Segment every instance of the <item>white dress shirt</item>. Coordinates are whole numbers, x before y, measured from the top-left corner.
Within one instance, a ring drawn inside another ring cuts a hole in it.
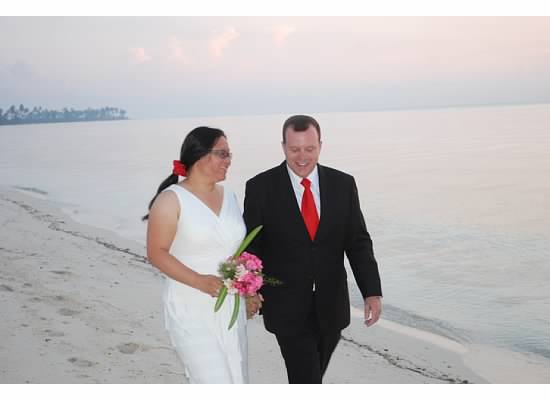
[[[319,219],[321,215],[320,192],[319,180],[318,171],[318,167],[316,166],[307,178],[311,183],[310,189],[311,189],[316,207]],[[302,178],[295,174],[290,167],[286,164],[289,175],[291,179],[292,184],[298,205],[301,212],[301,207],[303,194],[305,189],[303,185],[301,184]]]

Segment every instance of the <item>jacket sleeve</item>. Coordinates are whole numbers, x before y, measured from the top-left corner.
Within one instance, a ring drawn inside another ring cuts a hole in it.
[[[349,229],[346,238],[345,251],[355,278],[357,284],[364,299],[369,296],[382,296],[381,284],[377,262],[374,256],[372,240],[367,230],[366,224],[363,215],[361,211],[357,187],[354,179],[351,177],[351,188]]]

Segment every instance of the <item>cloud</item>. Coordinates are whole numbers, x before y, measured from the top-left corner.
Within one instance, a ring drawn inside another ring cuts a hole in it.
[[[5,66],[4,71],[0,71],[3,75],[7,75],[7,79],[11,80],[15,80],[21,82],[26,82],[30,80],[35,80],[38,78],[38,74],[33,66],[29,63],[22,60],[18,60],[11,64]]]
[[[277,47],[282,47],[285,43],[288,37],[296,31],[297,30],[293,27],[287,26],[279,26],[275,28],[273,37],[275,43]]]
[[[181,41],[175,37],[171,37],[169,41],[168,48],[169,46],[169,60],[175,62],[179,64],[185,64],[183,65],[189,64],[189,59],[184,48],[181,44]]]
[[[237,38],[239,37],[239,33],[232,27],[227,29],[210,40],[209,47],[210,55],[214,58],[219,59],[223,54],[223,52],[228,45]]]
[[[142,64],[148,62],[152,59],[147,53],[145,49],[141,47],[137,48],[131,48],[130,51],[132,57],[132,61],[136,64]]]

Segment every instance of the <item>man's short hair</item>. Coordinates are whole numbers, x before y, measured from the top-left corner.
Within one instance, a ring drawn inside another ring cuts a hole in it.
[[[305,115],[293,115],[286,120],[283,125],[282,133],[283,137],[283,143],[286,143],[286,139],[285,134],[286,129],[290,127],[295,131],[301,132],[306,130],[312,125],[317,129],[319,142],[321,141],[321,130],[319,124],[313,117]]]

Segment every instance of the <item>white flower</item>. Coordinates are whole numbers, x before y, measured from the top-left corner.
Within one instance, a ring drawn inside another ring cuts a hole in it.
[[[238,294],[238,290],[236,288],[232,287],[228,289],[228,293],[229,295],[233,295]]]
[[[244,265],[240,264],[238,266],[237,264],[236,271],[235,280],[238,280],[247,274],[248,272],[246,269]]]
[[[224,285],[228,288],[226,289],[232,289],[233,287],[233,280],[232,280],[228,278],[224,280],[223,281]]]

